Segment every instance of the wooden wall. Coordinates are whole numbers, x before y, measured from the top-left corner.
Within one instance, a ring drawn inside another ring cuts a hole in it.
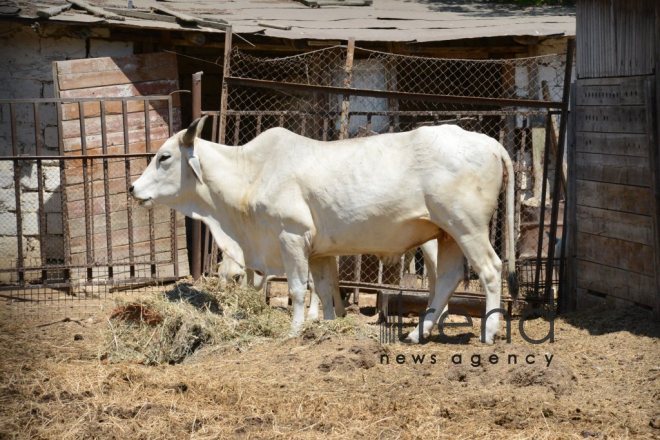
[[[654,55],[656,48],[655,21],[655,12],[658,0],[578,0],[576,14],[577,60],[577,74],[579,78],[596,78],[610,76],[624,76],[653,74],[655,68]]]
[[[655,257],[657,246],[654,222],[655,210],[650,152],[654,148],[651,118],[654,109],[648,103],[653,84],[649,76],[577,80],[574,155],[574,188],[576,195],[575,265],[578,299],[582,304],[599,299],[613,298],[654,308],[657,291],[656,278],[658,274]]]
[[[653,0],[629,2],[614,0],[579,0],[577,12],[577,61],[578,79],[574,88],[572,119],[569,147],[570,190],[569,197],[569,309],[587,307],[594,304],[636,304],[653,310],[660,318],[660,167],[658,146],[659,126],[658,111],[660,51],[660,5]]]

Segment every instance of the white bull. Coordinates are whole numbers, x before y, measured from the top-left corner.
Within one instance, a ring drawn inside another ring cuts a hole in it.
[[[513,235],[513,169],[508,153],[497,141],[485,135],[466,131],[457,126],[422,127],[412,131],[330,142],[317,141],[297,135],[283,128],[269,129],[244,146],[234,148],[199,139],[203,118],[167,140],[131,189],[133,197],[146,206],[161,203],[207,224],[222,251],[239,264],[267,274],[286,273],[293,306],[292,333],[298,333],[304,319],[304,300],[310,272],[322,304],[325,320],[334,318],[333,299],[341,312],[335,256],[356,254],[399,255],[430,240],[437,239],[439,247],[433,297],[430,302],[431,311],[408,337],[409,342],[417,342],[420,333],[427,337],[462,277],[464,255],[478,274],[486,292],[486,312],[500,307],[502,263],[489,242],[489,223],[497,205],[500,191],[506,178],[508,272],[511,290],[515,291],[515,269]],[[493,313],[487,320],[484,342],[491,343],[499,327],[499,313]]]

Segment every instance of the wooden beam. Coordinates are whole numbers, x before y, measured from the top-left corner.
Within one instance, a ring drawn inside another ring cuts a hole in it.
[[[47,8],[38,10],[37,15],[41,18],[50,18],[57,15],[70,9],[72,5],[69,3],[67,4],[58,6],[54,6]]]
[[[85,10],[93,15],[108,19],[120,21],[125,21],[124,17],[118,15],[107,11],[102,8],[94,6],[90,4],[83,0],[68,0],[69,3],[80,8]]]

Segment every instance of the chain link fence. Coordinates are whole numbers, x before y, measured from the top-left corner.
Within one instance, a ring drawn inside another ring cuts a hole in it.
[[[226,107],[217,112],[204,112],[212,116],[213,139],[229,145],[243,145],[270,127],[282,127],[311,138],[327,141],[411,130],[424,125],[456,124],[467,130],[484,133],[498,140],[506,147],[514,163],[516,195],[515,210],[519,280],[524,295],[533,289],[538,246],[539,222],[547,126],[552,128],[552,117],[548,109],[560,107],[564,80],[564,56],[558,55],[492,60],[443,59],[392,54],[354,47],[350,45],[325,48],[299,55],[276,58],[255,56],[232,48],[225,77],[227,94]],[[341,285],[356,290],[374,290],[384,286],[423,291],[428,285],[422,252],[417,248],[392,261],[380,261],[375,255],[360,255],[337,258]],[[504,203],[503,196],[491,223],[491,242],[504,261]],[[476,275],[468,271],[466,291],[478,292],[482,289]],[[209,244],[210,262],[217,261],[218,249]],[[547,255],[547,238],[541,256]],[[552,196],[548,193],[545,202],[549,204]]]

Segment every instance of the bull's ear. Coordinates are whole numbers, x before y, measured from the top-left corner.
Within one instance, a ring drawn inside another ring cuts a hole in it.
[[[203,116],[203,117],[195,119],[186,130],[181,139],[181,144],[187,147],[191,147],[194,145],[194,141],[195,137],[199,137],[203,129],[207,116]]]
[[[188,160],[188,163],[200,183],[202,183],[202,174],[201,165],[199,159],[196,155],[191,155]]]

